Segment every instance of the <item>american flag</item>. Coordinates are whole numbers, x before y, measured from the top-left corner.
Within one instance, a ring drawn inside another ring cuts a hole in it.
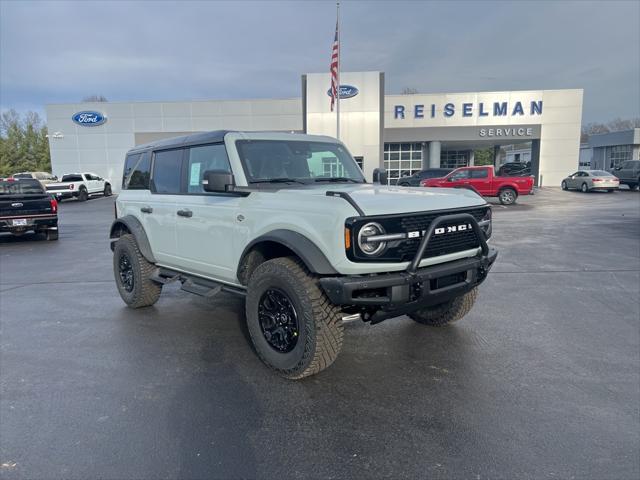
[[[336,23],[336,28],[333,46],[330,66],[331,80],[331,111],[333,112],[336,99],[338,96],[338,79],[339,57],[339,44],[338,27],[338,23]]]

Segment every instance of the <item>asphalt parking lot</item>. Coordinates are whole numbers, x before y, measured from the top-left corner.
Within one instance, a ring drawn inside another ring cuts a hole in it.
[[[61,204],[59,242],[47,242],[34,237],[0,238],[1,389],[0,394],[0,477],[10,479],[55,478],[443,478],[545,478],[638,479],[640,473],[640,193],[627,191],[587,194],[546,189],[510,208],[495,205],[493,243],[501,252],[472,312],[453,327],[425,328],[403,316],[372,327],[360,322],[347,323],[343,351],[331,369],[300,382],[285,381],[264,368],[252,351],[245,335],[242,300],[225,294],[213,299],[203,299],[170,287],[155,306],[135,312],[124,307],[114,285],[107,231],[113,216],[113,198]]]

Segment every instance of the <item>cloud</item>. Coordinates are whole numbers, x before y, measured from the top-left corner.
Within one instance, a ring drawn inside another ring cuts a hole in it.
[[[335,20],[334,2],[143,2],[0,2],[0,105],[4,108],[43,110],[45,103],[74,102],[91,93],[103,94],[111,100],[169,100],[215,98],[271,98],[299,96],[301,73],[327,71]],[[603,121],[616,117],[640,116],[640,4],[636,2],[342,2],[342,57],[344,70],[385,70],[388,93],[398,93],[405,87],[432,92],[561,88],[585,88],[584,121]]]

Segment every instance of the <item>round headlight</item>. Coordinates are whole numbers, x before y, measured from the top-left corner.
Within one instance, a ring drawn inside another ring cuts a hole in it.
[[[371,255],[371,256],[379,254],[386,246],[386,242],[382,241],[367,241],[368,237],[370,237],[384,234],[385,232],[382,226],[377,223],[371,222],[364,225],[359,231],[357,239],[358,245],[361,251],[367,255]]]

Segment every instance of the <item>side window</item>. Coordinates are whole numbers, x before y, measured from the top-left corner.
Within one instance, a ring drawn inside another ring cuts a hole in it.
[[[469,178],[469,170],[463,170],[456,172],[449,177],[449,181],[456,181],[465,179]]]
[[[144,153],[135,155],[136,161],[132,166],[129,176],[124,178],[129,181],[126,185],[127,189],[149,190],[150,170],[150,162],[151,156],[149,152]]]
[[[470,171],[471,175],[471,178],[474,179],[487,178],[488,176],[488,170],[486,169],[475,169]]]
[[[213,144],[188,148],[187,183],[187,191],[190,193],[205,193],[202,185],[205,172],[209,170],[215,170],[231,172],[231,169],[224,144]]]
[[[151,182],[153,193],[164,193],[171,194],[180,193],[181,172],[183,149],[170,150],[154,152],[153,170]]]

